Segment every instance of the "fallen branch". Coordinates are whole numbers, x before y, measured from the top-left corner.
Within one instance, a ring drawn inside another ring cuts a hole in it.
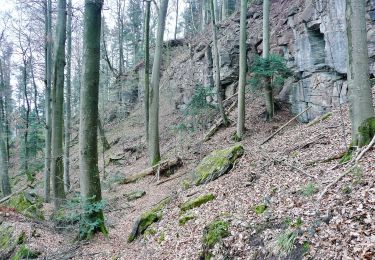
[[[0,204],[4,203],[5,202],[8,200],[12,197],[22,192],[28,188],[28,186],[27,186],[23,188],[22,189],[7,196],[1,199],[0,200]]]
[[[170,170],[174,171],[177,167],[178,168],[182,165],[182,161],[181,158],[177,157],[177,158],[170,160],[165,160],[154,166],[146,169],[140,172],[125,178],[119,183],[121,184],[125,184],[134,182],[141,178],[142,178],[149,175],[156,174],[159,170],[161,174]]]
[[[186,174],[184,171],[183,173],[175,176],[173,176],[167,179],[157,182],[156,186],[157,185],[160,185],[167,182],[177,179],[185,175]]]
[[[332,116],[332,112],[329,112],[321,116],[314,119],[314,120],[307,124],[307,127],[310,127],[327,119],[331,117]]]
[[[318,198],[319,202],[321,200],[323,196],[327,193],[329,189],[333,186],[345,176],[353,170],[358,164],[361,159],[364,155],[375,143],[375,136],[374,136],[371,142],[355,157],[354,164],[350,168],[340,175],[332,182],[328,185],[326,187],[323,191]],[[353,161],[352,162],[353,164]]]
[[[294,117],[285,124],[282,126],[274,133],[265,139],[260,145],[262,145],[269,141],[270,140],[277,134],[287,126],[301,115],[311,108],[311,106],[310,106],[303,111]]]
[[[204,142],[209,140],[218,130],[221,126],[222,126],[223,122],[222,118],[221,118],[212,126],[204,137],[203,140]],[[237,100],[232,103],[232,104],[225,113],[227,115],[235,108],[237,104]]]
[[[318,142],[321,139],[326,138],[326,136],[321,134],[318,135],[313,137],[309,139],[301,144],[298,144],[291,148],[286,150],[286,153],[290,153],[296,150],[299,150],[307,147]]]

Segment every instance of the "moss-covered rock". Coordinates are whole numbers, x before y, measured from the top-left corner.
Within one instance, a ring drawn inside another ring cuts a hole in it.
[[[205,259],[210,259],[211,257],[210,249],[214,247],[215,244],[219,242],[224,238],[229,236],[230,235],[229,228],[229,223],[223,220],[215,220],[204,228],[202,242],[203,249],[202,258]]]
[[[16,254],[12,258],[12,260],[29,259],[33,259],[38,258],[38,257],[40,254],[40,252],[33,250],[32,250],[25,245],[22,245],[18,250]]]
[[[187,223],[187,222],[196,218],[196,216],[192,214],[186,214],[188,215],[184,215],[180,217],[179,221],[179,225],[183,225]]]
[[[44,217],[42,209],[43,203],[42,205],[43,200],[42,198],[33,193],[22,192],[17,195],[13,196],[9,201],[8,204],[9,207],[13,208],[18,212],[24,215],[24,216],[40,220],[44,220]]]
[[[142,190],[138,190],[134,191],[128,193],[123,195],[127,198],[127,201],[133,201],[138,199],[146,195],[146,192]]]
[[[363,122],[359,128],[358,130],[359,132],[358,146],[361,147],[362,147],[370,143],[375,134],[375,117],[371,117]]]
[[[215,199],[215,197],[213,194],[209,193],[200,196],[196,198],[191,199],[185,202],[179,206],[182,212],[198,207],[210,201]]]
[[[155,222],[159,221],[162,217],[162,212],[161,212],[168,203],[170,203],[171,199],[169,196],[161,201],[154,207],[149,211],[145,212],[137,219],[133,225],[132,231],[128,237],[128,243],[132,242],[133,241],[139,236],[143,234],[149,226]]]
[[[239,144],[222,150],[216,150],[204,158],[200,164],[196,167],[194,174],[194,182],[196,186],[207,183],[216,179],[229,172],[233,165],[236,160],[243,155],[244,151],[243,145]]]

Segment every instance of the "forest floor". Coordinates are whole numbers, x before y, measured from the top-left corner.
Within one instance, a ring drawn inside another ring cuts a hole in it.
[[[229,223],[229,235],[211,249],[213,259],[375,259],[375,147],[365,153],[358,166],[329,188],[323,197],[319,198],[327,186],[350,168],[350,164],[339,164],[339,155],[346,150],[350,140],[350,124],[347,106],[332,111],[332,116],[310,127],[295,121],[264,145],[260,145],[262,141],[293,117],[286,109],[279,111],[272,122],[265,122],[262,117],[264,107],[262,98],[247,95],[246,136],[242,143],[246,151],[229,173],[205,185],[183,189],[182,181],[191,174],[202,158],[214,150],[231,146],[235,143],[231,138],[236,128],[234,123],[230,127],[221,129],[207,142],[202,143],[203,132],[173,134],[172,127],[180,123],[178,115],[164,115],[161,119],[161,150],[164,158],[182,157],[184,165],[174,174],[182,177],[159,184],[154,176],[149,176],[135,183],[120,185],[116,181],[128,175],[147,168],[147,160],[140,109],[133,113],[126,122],[122,120],[107,126],[109,140],[112,145],[104,160],[119,158],[106,166],[107,177],[102,183],[103,196],[107,204],[105,210],[106,224],[109,231],[108,239],[101,234],[86,242],[74,242],[77,226],[59,227],[51,221],[33,221],[15,213],[3,217],[2,221],[14,226],[18,232],[25,231],[27,235],[27,245],[42,252],[41,257],[45,259],[199,259],[202,251],[202,236],[206,225],[219,218]],[[152,231],[131,243],[126,242],[136,218],[167,196],[171,196],[172,200],[163,211],[162,219],[151,226]],[[195,217],[184,225],[179,224],[180,212],[179,205],[188,199],[209,192],[217,198],[189,212]],[[73,190],[78,191],[77,145],[72,148],[72,176]],[[135,190],[145,190],[146,196],[129,203],[124,195]],[[283,246],[283,237],[292,240],[292,246],[289,250]],[[255,211],[257,205],[264,205],[266,210],[261,213]],[[53,206],[44,204],[46,215],[51,213]],[[237,112],[233,111],[229,116],[232,122],[236,122]],[[138,147],[137,151],[126,152],[128,147]]]

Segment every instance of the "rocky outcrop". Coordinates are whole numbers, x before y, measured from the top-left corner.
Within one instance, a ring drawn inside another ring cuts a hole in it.
[[[279,98],[290,103],[292,111],[296,114],[311,106],[310,110],[299,118],[301,122],[307,122],[341,104],[348,101],[348,89],[346,81],[347,61],[347,43],[345,13],[345,0],[276,0],[272,2],[271,15],[271,52],[281,55],[286,59],[288,67],[294,72],[295,77],[287,80],[280,94]],[[184,109],[189,101],[196,85],[212,85],[210,78],[210,73],[217,73],[207,61],[208,49],[212,45],[210,28],[203,32],[187,45],[178,47],[177,51],[172,53],[172,58],[165,71],[161,82],[169,90],[165,92],[171,105],[178,109]],[[219,24],[219,39],[221,84],[226,88],[226,97],[236,92],[234,83],[238,79],[239,30],[239,13],[237,13]],[[262,7],[260,3],[248,7],[248,64],[251,65],[254,54],[262,55]],[[370,60],[370,74],[375,77],[375,0],[369,0],[367,9],[368,33],[368,45]],[[275,90],[277,94],[281,90]]]

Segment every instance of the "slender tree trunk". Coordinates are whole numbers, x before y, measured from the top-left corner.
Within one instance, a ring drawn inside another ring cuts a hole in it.
[[[149,142],[149,107],[150,99],[149,95],[150,91],[150,71],[149,73],[150,65],[150,15],[151,3],[150,1],[146,1],[145,23],[145,64],[144,85],[145,83],[144,90],[144,94],[145,116],[145,128],[147,145]]]
[[[154,59],[152,71],[150,101],[149,131],[149,148],[150,162],[152,166],[156,164],[160,161],[159,132],[159,92],[160,74],[160,70],[162,59],[162,55],[163,41],[165,26],[166,17],[168,6],[168,0],[162,0],[161,5],[159,9],[158,22],[158,27]]]
[[[80,120],[79,143],[80,157],[79,161],[80,169],[80,179],[81,195],[84,202],[84,209],[95,203],[100,203],[102,199],[101,190],[100,179],[98,167],[98,146],[97,137],[99,86],[100,54],[100,44],[101,12],[103,4],[103,0],[85,0],[84,23],[84,31],[83,40],[84,38],[83,54],[84,58],[83,71],[83,83],[81,89]],[[87,231],[81,238],[85,238],[89,237],[93,234],[100,231],[107,235],[107,231],[104,224],[104,217],[102,209],[85,213],[84,218],[87,223],[97,223],[94,228]]]
[[[228,1],[230,0],[222,0],[222,20],[224,20],[228,17],[229,11],[229,5]]]
[[[98,129],[100,137],[102,143],[103,151],[109,150],[110,149],[110,145],[106,138],[105,133],[102,122],[101,121],[98,115]]]
[[[24,170],[25,174],[28,174],[28,157],[29,152],[28,145],[29,122],[30,112],[31,108],[27,90],[27,63],[25,55],[23,58],[24,60],[23,65],[23,88],[26,105],[26,116],[25,120],[24,139]]]
[[[65,148],[64,153],[64,185],[66,193],[70,190],[70,176],[69,172],[70,166],[70,154],[71,122],[71,78],[72,44],[72,0],[68,0],[68,5],[67,30],[67,63],[66,86],[66,101],[65,105],[66,115],[65,132],[64,139],[65,143],[64,148]]]
[[[270,40],[269,16],[270,12],[270,0],[264,0],[263,3],[263,56],[264,60],[269,58]],[[272,119],[274,115],[274,101],[271,83],[271,78],[267,77],[264,82],[266,106],[267,114],[267,120],[272,120]]]
[[[46,72],[45,79],[46,86],[45,89],[45,120],[46,124],[45,129],[45,156],[44,171],[45,185],[44,190],[45,202],[50,202],[50,181],[51,159],[51,133],[52,135],[51,126],[51,90],[52,68],[52,45],[51,18],[52,20],[51,13],[52,5],[51,0],[45,0],[45,26],[46,34],[45,51],[46,49],[45,58],[45,67],[46,65],[45,74]]]
[[[9,180],[8,169],[8,156],[6,142],[6,132],[5,134],[6,126],[6,111],[5,102],[2,101],[6,99],[5,91],[4,72],[1,61],[0,62],[0,71],[1,75],[0,90],[0,94],[5,94],[0,96],[0,175],[1,189],[4,197],[11,194],[11,188]]]
[[[51,140],[52,148],[52,160],[51,165],[52,181],[52,185],[54,200],[54,205],[56,209],[59,209],[65,198],[63,177],[64,173],[63,166],[63,131],[64,127],[63,116],[64,86],[64,77],[65,55],[66,29],[66,0],[58,0],[58,13],[56,29],[56,33],[54,71],[53,89],[52,96],[52,109],[53,113],[52,120],[52,136]]]
[[[237,133],[237,137],[240,141],[243,137],[245,126],[245,89],[246,83],[247,61],[246,62],[247,52],[246,42],[247,34],[247,4],[248,0],[241,0],[241,6],[240,29],[240,44],[239,42],[240,47],[239,68],[239,77],[238,100],[238,116]]]
[[[375,123],[372,93],[369,78],[369,63],[367,42],[366,19],[366,1],[362,0],[346,0],[346,12],[348,44],[348,82],[350,106],[352,129],[352,145],[361,147],[368,144],[375,132]]]
[[[179,9],[179,0],[176,0],[176,14],[175,25],[174,36],[174,40],[178,39],[177,38],[178,23]]]
[[[220,69],[219,52],[218,48],[217,31],[215,12],[214,0],[210,0],[211,4],[211,20],[213,35],[213,43],[215,58],[214,62],[215,62],[216,73],[215,76],[215,83],[217,90],[217,98],[219,110],[221,116],[223,120],[223,125],[228,127],[229,123],[229,122],[225,113],[223,105],[223,98],[224,94],[220,81]]]

